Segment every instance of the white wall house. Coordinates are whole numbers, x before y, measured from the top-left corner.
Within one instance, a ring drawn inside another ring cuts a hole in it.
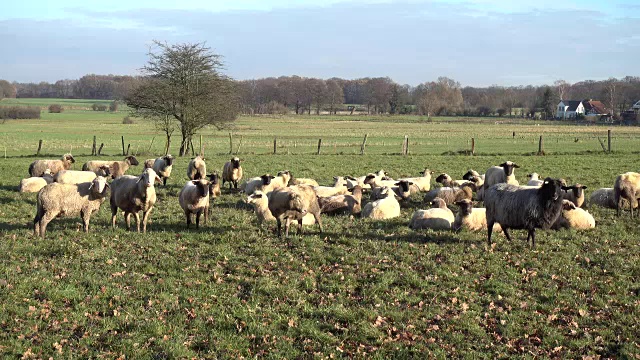
[[[632,107],[632,108],[636,113],[640,112],[640,99],[639,101],[635,103]]]
[[[583,114],[584,116],[585,111],[584,107],[581,101],[571,100],[561,100],[558,105],[557,108],[556,118],[561,119],[571,119],[576,118],[576,114]]]

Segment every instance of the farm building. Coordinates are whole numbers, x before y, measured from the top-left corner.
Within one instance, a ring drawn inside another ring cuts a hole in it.
[[[604,104],[600,101],[589,99],[582,101],[584,109],[584,114],[587,121],[593,122],[602,121],[600,120],[609,121],[612,119],[612,112],[606,108]]]
[[[557,108],[556,118],[561,119],[575,119],[578,114],[585,114],[585,109],[581,101],[577,100],[561,100],[558,105]]]

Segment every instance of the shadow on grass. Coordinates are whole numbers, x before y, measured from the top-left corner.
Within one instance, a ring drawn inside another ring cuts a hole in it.
[[[33,224],[31,221],[27,224],[13,223],[0,222],[0,231],[12,231],[17,230],[28,229],[33,230]]]

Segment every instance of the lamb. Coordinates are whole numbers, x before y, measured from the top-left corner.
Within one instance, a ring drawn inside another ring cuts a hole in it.
[[[508,229],[526,229],[528,232],[527,243],[530,238],[532,247],[535,247],[535,228],[549,229],[561,214],[562,208],[562,190],[566,189],[558,179],[546,178],[541,188],[525,188],[514,185],[503,183],[496,184],[486,189],[484,203],[486,207],[486,213],[488,233],[488,243],[491,244],[491,237],[494,223],[500,224],[507,239],[512,241]]]
[[[269,186],[271,182],[275,177],[269,174],[265,174],[258,177],[251,178],[241,185],[241,190],[245,192],[247,195],[251,195],[257,190],[261,190],[265,189],[270,191]],[[266,193],[267,191],[263,191]]]
[[[614,199],[616,206],[617,215],[620,216],[620,211],[623,206],[622,202],[625,200],[629,202],[630,206],[630,214],[633,219],[633,209],[638,208],[638,199],[640,199],[640,173],[632,172],[626,172],[628,173],[621,174],[616,178],[614,186]]]
[[[413,214],[408,227],[414,230],[422,229],[445,230],[450,230],[454,221],[454,215],[452,211],[448,209],[443,199],[436,197],[432,203],[433,208],[425,210],[416,210]]]
[[[225,182],[229,182],[229,187],[233,186],[237,191],[238,187],[238,181],[240,181],[243,175],[243,170],[240,164],[240,159],[234,156],[230,161],[225,163],[223,167],[222,182],[223,187]]]
[[[33,222],[34,226],[34,236],[41,236],[44,240],[47,226],[50,221],[59,216],[67,216],[80,215],[83,223],[83,228],[85,232],[89,232],[89,223],[92,212],[98,211],[108,192],[109,186],[104,177],[96,177],[93,181],[77,184],[67,184],[53,183],[49,184],[40,190],[37,197],[37,212]]]
[[[466,199],[472,200],[473,196],[473,191],[472,184],[468,184],[461,187],[443,187],[431,190],[425,194],[424,199],[424,203],[431,203],[437,197],[443,199],[447,205],[449,205],[461,200]]]
[[[156,173],[163,181],[163,185],[166,186],[167,180],[171,175],[174,158],[172,155],[169,154],[155,159],[147,159],[145,162],[145,168],[148,168],[150,163],[153,162],[151,167]]]
[[[61,160],[36,160],[30,164],[29,169],[29,173],[31,177],[39,177],[43,175],[48,168],[50,171],[51,175],[55,175],[57,173],[62,170],[69,170],[75,161],[74,157],[70,154],[66,154],[62,156]]]
[[[207,175],[209,179],[209,181],[211,188],[211,197],[214,199],[221,195],[221,189],[219,180],[219,176],[217,172],[214,172],[214,173]]]
[[[351,194],[343,195],[339,195],[323,198],[319,198],[319,204],[321,208],[321,213],[327,213],[331,214],[338,213],[342,213],[346,212],[352,215],[358,215],[361,211],[362,191],[362,187],[356,185],[353,189]]]
[[[564,228],[567,229],[572,228],[578,230],[583,230],[595,228],[595,221],[592,215],[586,211],[577,207],[572,201],[564,199],[562,203],[562,212],[551,228],[556,230]]]
[[[486,212],[485,208],[473,208],[473,202],[467,199],[464,199],[454,203],[459,206],[459,210],[455,218],[452,228],[455,231],[459,231],[465,229],[471,231],[487,230]],[[503,232],[499,224],[495,223],[493,227],[493,232]]]
[[[435,172],[428,170],[430,169],[425,168],[420,177],[416,177],[402,178],[398,179],[398,181],[405,180],[411,182],[415,187],[419,191],[429,191],[431,183],[431,175]]]
[[[108,166],[102,166],[100,169],[104,175],[97,175],[94,171],[89,171],[63,170],[59,172],[53,177],[54,181],[58,183],[69,184],[79,184],[85,182],[90,182],[94,179],[99,176],[107,177],[111,174]]]
[[[275,222],[276,218],[272,214],[268,206],[268,196],[258,189],[254,193],[248,196],[246,202],[252,205],[257,216],[259,225],[266,221],[269,222]],[[302,221],[302,225],[312,225],[316,223],[314,215],[308,212],[303,218]]]
[[[196,180],[205,178],[206,174],[206,165],[204,157],[200,156],[196,156],[189,162],[187,172],[187,177],[191,180]]]
[[[588,188],[587,187],[578,183],[574,185],[566,187],[568,190],[563,192],[563,198],[572,202],[579,208],[584,204],[585,198],[584,190]]]
[[[385,187],[382,192],[383,198],[377,200],[366,204],[362,210],[361,215],[364,218],[370,218],[378,220],[394,218],[400,216],[400,204],[395,198],[394,192],[392,191],[390,187]]]
[[[210,182],[206,179],[188,181],[181,190],[178,196],[179,198],[179,203],[183,210],[186,217],[187,227],[188,229],[192,222],[191,218],[193,213],[195,214],[196,228],[199,228],[200,216],[204,213],[204,223],[206,224],[208,220],[209,208],[209,198],[213,191]]]
[[[539,174],[534,172],[535,173],[528,174],[527,176],[529,179],[528,183],[527,181],[527,186],[535,186],[539,187],[543,184],[543,180],[540,180],[539,178]]]
[[[518,181],[515,178],[514,169],[521,167],[518,165],[510,161],[506,161],[498,166],[493,166],[487,170],[485,174],[484,185],[485,190],[491,186],[495,184],[502,183],[506,183],[514,185],[519,185]]]
[[[112,227],[116,229],[116,219],[118,208],[124,211],[125,220],[128,229],[130,229],[130,217],[133,213],[136,219],[137,231],[140,232],[140,218],[138,212],[143,210],[143,232],[146,233],[147,223],[152,209],[156,201],[156,194],[154,185],[154,181],[163,182],[153,169],[147,168],[138,176],[124,175],[114,180],[111,185],[112,189],[111,191],[110,204],[112,216]]]
[[[19,187],[19,192],[28,192],[33,193],[38,192],[44,187],[48,184],[52,183],[53,179],[50,169],[46,169],[44,174],[40,177],[32,177],[26,178],[21,180]]]
[[[121,161],[113,161],[95,160],[89,161],[83,164],[82,171],[92,171],[98,174],[103,171],[105,165],[108,166],[112,177],[114,179],[118,178],[124,175],[130,166],[136,166],[140,164],[134,155],[128,155]]]
[[[348,191],[344,177],[338,176],[334,178],[334,185],[330,187],[328,186],[319,186],[313,187],[319,197],[328,197],[338,195],[343,195],[348,194]]]
[[[299,225],[298,230],[298,234],[302,234],[302,226],[303,218],[307,213],[311,213],[314,217],[318,225],[321,233],[323,230],[320,214],[320,209],[317,195],[313,187],[306,185],[295,185],[290,187],[283,187],[275,189],[268,195],[268,206],[270,211],[277,221],[278,237],[281,237],[282,220],[285,220],[285,236],[288,237],[289,227],[292,220],[297,220]]]

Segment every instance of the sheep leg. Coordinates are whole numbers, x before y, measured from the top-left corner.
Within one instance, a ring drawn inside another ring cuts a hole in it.
[[[139,212],[134,212],[136,213],[133,213],[135,217],[136,223],[136,228],[138,233],[140,233],[140,219]],[[144,215],[144,212],[143,213]]]
[[[111,203],[112,221],[112,229],[114,229],[115,231],[116,226],[117,208],[113,203]]]
[[[125,212],[125,221],[127,230],[131,231],[131,223],[130,219],[131,213],[127,212]]]
[[[204,224],[207,224],[209,215],[209,211],[210,207],[208,206],[206,206],[203,212],[204,218]]]
[[[291,218],[289,217],[286,218],[285,227],[285,238],[288,238],[289,236],[289,231],[291,220]]]
[[[507,239],[507,240],[511,242],[512,240],[511,236],[510,235],[509,230],[508,228],[503,226],[503,232],[505,235]]]
[[[302,225],[303,221],[301,217],[299,220],[298,218],[298,235],[301,235],[303,232],[303,223]]]
[[[89,221],[91,213],[90,211],[81,211],[81,216],[83,224],[84,232],[87,233],[88,233],[89,225]]]
[[[33,221],[34,225],[34,236],[36,236],[36,237],[40,235],[40,223],[42,218],[44,214],[44,211],[38,208],[37,213]]]
[[[535,228],[531,229],[530,229],[528,233],[527,242],[531,239],[531,247],[534,248],[535,248]]]
[[[45,238],[46,228],[49,222],[53,220],[58,214],[49,213],[45,213],[43,217],[40,221],[40,234],[43,240]]]
[[[281,237],[281,227],[282,225],[280,217],[278,217],[276,218],[277,224],[277,235],[280,239]]]
[[[196,222],[196,226],[197,230],[199,228],[200,218],[203,211],[201,207],[196,213],[195,216]]]
[[[237,191],[238,187],[238,181],[234,181],[233,184],[234,182],[234,187]]]
[[[143,213],[143,233],[146,233],[147,224],[152,208],[149,209]]]
[[[319,211],[317,214],[313,214],[317,224],[318,224],[320,232],[321,233],[323,232],[323,228],[321,219]]]
[[[491,239],[493,228],[494,222],[492,221],[490,222],[488,222],[487,226],[488,226],[487,230],[488,234],[488,244],[490,247],[491,243]]]
[[[192,223],[191,217],[191,213],[189,211],[185,211],[185,212],[186,219],[187,229],[189,228],[191,223]]]

